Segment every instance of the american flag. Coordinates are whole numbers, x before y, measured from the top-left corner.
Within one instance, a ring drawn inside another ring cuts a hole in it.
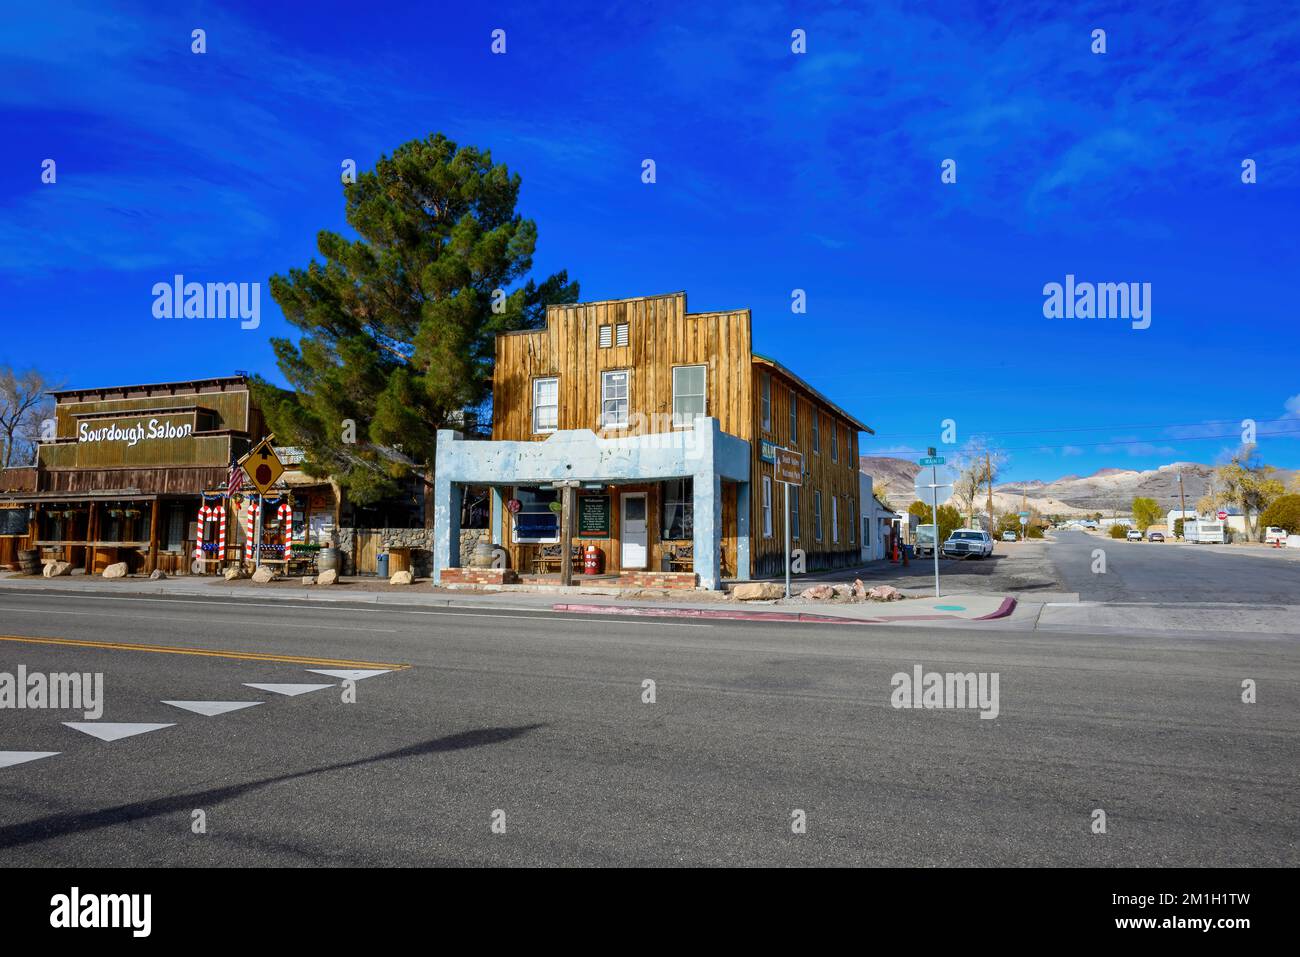
[[[232,458],[228,476],[227,491],[227,497],[233,496],[240,491],[242,486],[244,477],[242,468],[238,464],[236,460]]]

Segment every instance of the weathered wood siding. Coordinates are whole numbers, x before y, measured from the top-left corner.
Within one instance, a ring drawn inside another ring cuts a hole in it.
[[[687,314],[684,292],[655,297],[549,307],[545,330],[501,335],[496,339],[493,434],[495,440],[543,440],[548,434],[533,432],[533,380],[548,377],[558,377],[558,429],[600,429],[602,372],[629,370],[629,428],[604,432],[606,436],[647,434],[672,430],[673,366],[706,365],[706,415],[718,418],[722,430],[746,439],[751,428],[750,392],[750,311]],[[600,326],[628,324],[628,345],[599,347]]]
[[[752,379],[755,439],[751,443],[751,552],[754,576],[776,575],[783,571],[784,498],[782,486],[775,481],[773,464],[761,460],[762,440],[803,453],[805,474],[799,502],[799,538],[791,544],[806,551],[809,570],[859,564],[861,506],[858,473],[858,428],[774,367],[754,361]],[[765,537],[763,522],[763,476],[771,480],[772,510],[772,534]],[[762,389],[765,376],[771,376],[771,426],[762,428]],[[822,491],[822,540],[815,537],[815,492]],[[791,440],[789,415],[792,389],[795,395],[797,439]],[[834,542],[832,523],[832,495],[838,499],[839,543]],[[820,452],[813,452],[812,416],[820,416]],[[839,429],[838,455],[832,460],[831,428]]]

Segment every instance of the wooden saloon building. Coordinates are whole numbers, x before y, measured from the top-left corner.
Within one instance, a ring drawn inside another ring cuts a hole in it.
[[[113,563],[126,562],[129,572],[186,572],[191,569],[199,542],[200,508],[206,501],[214,506],[208,522],[205,570],[215,572],[220,566],[212,550],[219,528],[217,505],[229,507],[220,497],[228,488],[229,465],[265,435],[266,427],[243,376],[181,382],[56,391],[54,440],[38,445],[35,467],[0,470],[0,565],[16,566],[19,551],[38,549],[43,562],[65,561],[92,574]],[[292,518],[267,502],[263,518],[274,536],[277,517],[307,527],[305,510],[317,490],[300,490]],[[231,507],[226,520],[231,558],[238,559],[243,513]],[[319,508],[335,513],[333,496],[318,501]]]
[[[603,571],[625,582],[718,588],[723,580],[777,574],[783,566],[783,497],[773,469],[777,447],[797,450],[804,458],[803,484],[790,498],[793,547],[804,550],[809,569],[860,564],[859,433],[873,431],[777,361],[752,352],[750,310],[690,313],[681,292],[668,295],[548,307],[545,329],[502,334],[496,340],[491,441],[469,441],[453,430],[439,432],[435,476],[434,575],[443,582],[489,580],[489,570],[460,569],[456,547],[462,498],[468,486],[491,488],[490,540],[509,560],[499,578],[553,572],[566,544],[577,562],[593,544],[603,559]],[[573,495],[572,538],[562,544],[559,498]]]

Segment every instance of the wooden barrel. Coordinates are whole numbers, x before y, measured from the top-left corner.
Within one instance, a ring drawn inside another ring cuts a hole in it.
[[[41,553],[39,549],[21,549],[18,553],[20,569],[24,574],[40,574],[42,570]]]
[[[321,572],[329,570],[333,570],[338,571],[340,567],[340,555],[339,550],[335,547],[324,547],[319,550],[317,558],[317,570]]]
[[[482,541],[475,545],[471,558],[470,563],[472,567],[483,568],[492,568],[494,546],[490,542]]]

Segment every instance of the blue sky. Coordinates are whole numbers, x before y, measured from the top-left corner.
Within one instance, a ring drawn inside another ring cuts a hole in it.
[[[40,367],[55,381],[88,386],[256,371],[278,379],[267,337],[294,334],[264,289],[261,328],[242,331],[236,321],[154,319],[151,286],[180,272],[192,281],[264,281],[312,259],[318,229],[344,229],[338,170],[346,157],[363,168],[404,141],[436,132],[489,149],[523,177],[520,211],[538,223],[537,276],[566,267],[590,300],[686,290],[691,310],[753,308],[755,350],[778,358],[876,429],[863,452],[908,455],[938,441],[941,421],[955,419],[960,444],[982,435],[1008,455],[1007,478],[1024,479],[1221,458],[1233,450],[1243,417],[1256,419],[1265,460],[1300,468],[1300,244],[1296,227],[1300,201],[1300,24],[1289,4],[746,4],[721,17],[692,3],[517,4],[180,2],[160,5],[77,0],[10,10],[0,44],[0,120],[9,146],[0,153],[0,286],[4,326],[0,363]],[[1070,274],[1082,281],[1151,283],[1151,324],[1043,318],[1043,287]],[[791,290],[806,290],[808,314],[791,314]],[[192,29],[207,31],[207,54],[190,53]],[[506,29],[507,54],[489,52],[493,29]],[[43,159],[57,160],[57,183],[40,183]],[[1240,182],[1244,158],[1256,160],[1258,183]],[[791,52],[793,29],[807,31],[807,54]],[[940,182],[941,162],[957,161],[957,183]],[[655,159],[657,183],[641,183],[643,159]],[[1095,28],[1106,30],[1106,54],[1090,52]]]

